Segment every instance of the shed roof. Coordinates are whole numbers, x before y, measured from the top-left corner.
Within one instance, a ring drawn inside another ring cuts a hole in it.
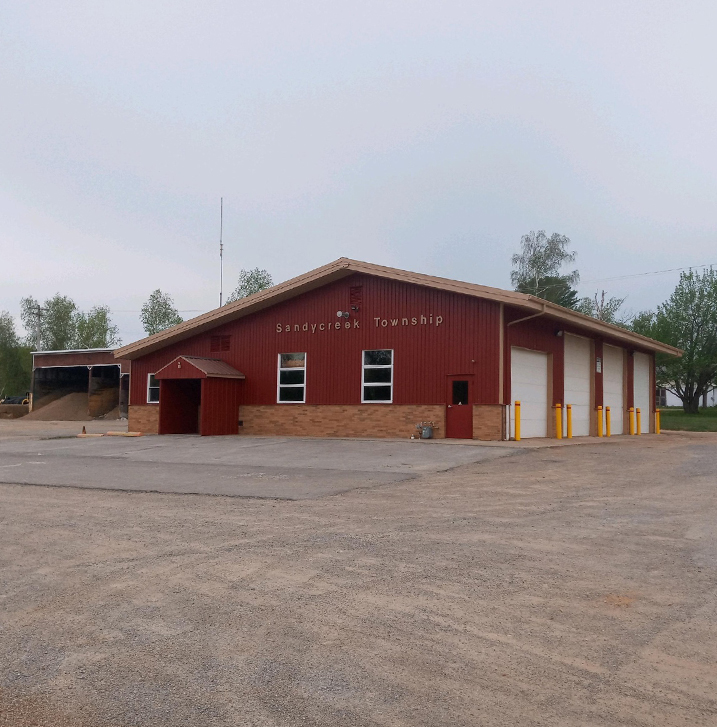
[[[178,356],[156,373],[155,378],[160,380],[174,378],[172,374],[180,366],[174,365],[183,362],[196,370],[197,374],[196,378],[222,378],[245,379],[244,375],[229,364],[221,360],[207,358],[188,356]]]
[[[294,278],[201,315],[119,349],[115,353],[115,357],[134,359],[216,327],[251,314],[353,274],[359,273],[499,302],[565,322],[596,334],[606,336],[647,350],[680,356],[682,351],[673,347],[531,295],[382,266],[346,258],[340,259]]]

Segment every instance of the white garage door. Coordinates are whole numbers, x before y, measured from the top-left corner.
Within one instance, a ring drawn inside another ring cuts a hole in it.
[[[547,421],[548,417],[548,354],[519,348],[511,348],[511,393],[512,403],[516,400],[521,401],[521,438],[540,437],[546,437],[548,433]],[[515,433],[514,422],[514,407],[511,406],[511,431]]]
[[[588,339],[566,334],[564,340],[564,399],[565,405],[571,404],[572,410],[572,420],[573,436],[588,436],[590,432],[591,402],[591,347]]]
[[[623,433],[623,420],[624,398],[623,384],[624,376],[624,366],[623,349],[606,345],[603,348],[603,407],[609,406],[611,410],[611,435],[619,435]]]
[[[636,409],[639,408],[641,412],[641,433],[649,433],[650,409],[650,394],[651,390],[650,381],[650,358],[648,355],[636,352],[634,355],[634,404]]]

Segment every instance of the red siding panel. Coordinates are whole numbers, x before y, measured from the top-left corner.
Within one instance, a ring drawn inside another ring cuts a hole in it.
[[[229,435],[238,433],[238,419],[242,382],[241,380],[232,379],[208,378],[202,380],[202,398],[201,425],[200,434],[205,435]]]
[[[506,307],[505,314],[506,328],[505,343],[506,349],[504,358],[505,364],[504,376],[505,400],[511,402],[511,362],[510,351],[513,346],[552,354],[552,368],[553,372],[552,391],[553,400],[552,405],[563,403],[564,387],[564,335],[558,337],[557,332],[565,329],[559,323],[541,317],[537,317],[510,325],[511,321],[517,321],[525,316],[524,312]]]
[[[130,369],[130,361],[123,359],[116,359],[112,352],[74,351],[70,353],[45,353],[43,352],[35,353],[33,357],[33,364],[35,368],[44,367],[73,366],[89,366],[120,365],[122,373],[129,373]]]
[[[192,364],[184,360],[179,360],[173,364],[171,368],[163,367],[163,371],[149,372],[159,374],[157,380],[161,381],[163,379],[169,380],[180,379],[196,379],[205,378],[205,374]]]
[[[603,342],[600,340],[595,340],[595,361],[593,362],[594,380],[594,397],[595,401],[594,404],[596,408],[604,405],[603,374]],[[597,358],[601,360],[600,372],[597,371]]]
[[[361,352],[365,349],[390,348],[394,350],[394,404],[440,404],[446,402],[446,375],[474,374],[474,404],[497,404],[499,356],[499,303],[363,275],[354,275],[247,317],[222,326],[132,361],[131,404],[145,404],[147,374],[156,372],[178,355],[205,356],[225,360],[247,376],[242,385],[242,404],[276,404],[277,357],[279,353],[307,352],[307,404],[358,404],[361,400]],[[210,352],[211,336],[231,335],[231,346],[228,352]],[[359,311],[351,311],[351,288],[359,285],[363,287]],[[350,312],[350,319],[336,318],[338,310]]]

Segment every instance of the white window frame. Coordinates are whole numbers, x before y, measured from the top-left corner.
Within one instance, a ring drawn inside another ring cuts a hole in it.
[[[159,382],[156,382],[157,386],[150,386],[151,378],[156,375],[153,373],[149,373],[147,376],[147,404],[159,404]],[[157,400],[155,401],[151,400],[150,395],[150,389],[157,389]]]
[[[361,356],[362,369],[361,382],[361,403],[374,404],[393,404],[394,370],[394,349],[367,349],[362,351]],[[391,355],[391,365],[377,365],[365,364],[365,353],[370,351],[390,351]],[[390,398],[386,400],[376,400],[370,399],[368,400],[364,398],[365,391],[365,387],[370,386],[380,386],[384,387],[390,385]],[[375,382],[365,383],[365,371],[371,369],[390,369],[391,373],[389,384],[382,382]]]
[[[279,353],[277,357],[277,387],[276,400],[278,404],[302,404],[306,403],[307,369],[307,352],[287,352]],[[281,371],[291,371],[293,370],[303,370],[304,374],[304,380],[303,384],[281,384]],[[282,368],[281,363],[281,356],[289,353],[302,353],[304,357],[304,367],[295,366]],[[303,388],[303,398],[299,401],[281,401],[280,394],[282,388]]]

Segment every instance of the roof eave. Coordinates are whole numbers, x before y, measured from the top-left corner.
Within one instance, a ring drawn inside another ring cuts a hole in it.
[[[682,352],[678,349],[624,329],[533,296],[515,291],[510,291],[406,271],[344,258],[340,259],[218,309],[213,310],[129,345],[115,350],[115,357],[132,360],[156,351],[172,343],[176,343],[274,305],[355,273],[370,275],[426,287],[431,287],[458,294],[487,299],[514,307],[545,314],[583,328],[651,351],[680,356]]]
[[[224,324],[262,310],[278,303],[317,288],[353,273],[346,259],[340,259],[328,265],[251,295],[224,307],[228,310],[216,309],[200,315],[121,348],[115,352],[115,357],[133,360],[173,343],[181,341]],[[220,316],[220,311],[226,313]]]
[[[30,351],[31,355],[39,355],[46,354],[50,355],[67,354],[105,353],[110,353],[116,350],[112,348],[88,348],[86,349],[73,349],[51,350]]]
[[[579,312],[571,310],[536,297],[530,296],[533,301],[544,305],[545,315],[553,317],[611,338],[617,339],[648,350],[678,357],[682,356],[682,350],[626,329],[614,324],[599,320]]]

